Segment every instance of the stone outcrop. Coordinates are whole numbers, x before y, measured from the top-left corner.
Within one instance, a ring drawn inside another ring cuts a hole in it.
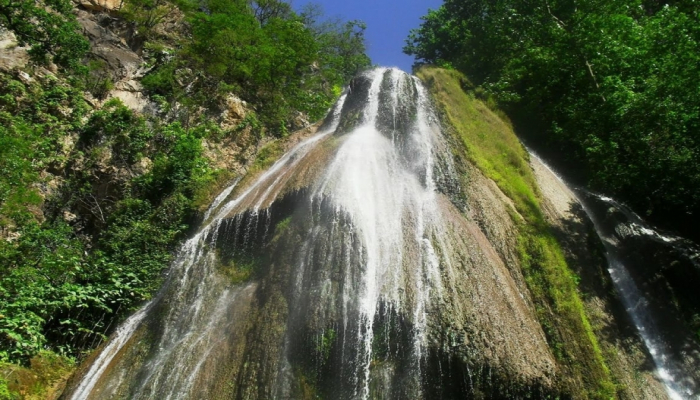
[[[237,127],[245,118],[248,114],[248,107],[247,103],[234,94],[229,94],[225,99],[225,103],[220,117],[221,121],[221,125],[223,129],[232,129]]]
[[[435,175],[453,174],[440,131],[419,87],[401,94],[414,107],[391,107],[375,112],[383,113],[401,110],[404,128],[394,133],[402,138],[392,141],[386,118],[378,118],[357,81],[355,90],[347,95],[348,107],[337,107],[353,116],[333,114],[324,131],[295,145],[271,167],[250,170],[252,176],[230,186],[212,205],[202,229],[185,244],[161,293],[119,332],[104,352],[105,356],[91,369],[107,366],[100,377],[88,371],[72,393],[77,398],[148,398],[154,394],[176,393],[188,398],[334,398],[338,399],[377,398],[459,398],[478,393],[488,397],[525,397],[531,393],[556,394],[559,368],[531,304],[525,300],[522,276],[516,267],[508,265],[513,250],[512,225],[485,234],[486,219],[511,207],[495,186],[489,185],[471,214],[463,212],[448,195],[436,190],[430,174],[439,167],[430,160],[442,157],[445,169]],[[413,82],[412,78],[398,71],[378,69],[365,76],[375,88],[384,79]],[[489,202],[497,203],[499,210],[478,212]],[[475,169],[475,185],[488,181]],[[392,83],[381,90],[397,90]]]
[[[12,32],[2,29],[0,32],[0,70],[5,71],[10,71],[14,69],[21,69],[25,67],[29,61],[29,56],[27,52],[28,48],[19,46],[15,36]]]
[[[77,5],[87,10],[95,12],[102,12],[107,11],[109,12],[118,11],[123,5],[124,0],[73,0]]]
[[[118,24],[117,20],[112,20],[108,15],[95,13],[79,9],[77,16],[78,20],[91,44],[91,56],[103,62],[103,72],[106,76],[113,83],[113,87],[103,100],[93,99],[92,103],[98,106],[103,101],[112,97],[118,98],[128,107],[135,111],[142,113],[152,113],[157,110],[157,106],[149,100],[144,93],[140,80],[149,70],[145,65],[145,60],[129,47],[125,38],[116,34],[114,30],[109,28],[114,24]]]
[[[608,357],[608,364],[612,373],[621,385],[620,393],[626,398],[635,399],[662,399],[666,397],[664,386],[653,373],[654,365],[626,312],[615,292],[606,269],[606,262],[600,240],[577,197],[541,160],[533,156],[531,162],[537,182],[544,199],[543,209],[548,219],[558,234],[559,241],[563,244],[568,263],[581,280],[580,285],[581,289],[585,294],[585,305],[592,324],[596,329],[601,345]]]

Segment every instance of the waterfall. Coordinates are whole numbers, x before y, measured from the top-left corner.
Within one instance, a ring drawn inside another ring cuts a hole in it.
[[[657,375],[664,385],[669,398],[673,400],[700,399],[700,389],[692,376],[679,361],[673,357],[668,338],[664,338],[659,329],[658,323],[651,310],[649,302],[637,285],[620,254],[618,239],[604,227],[600,214],[593,211],[587,198],[592,198],[624,214],[627,222],[626,228],[631,234],[650,237],[650,239],[672,244],[682,239],[661,234],[649,226],[637,215],[623,205],[608,197],[594,194],[580,188],[575,188],[570,185],[534,152],[529,150],[531,156],[544,166],[554,177],[571,191],[592,223],[605,248],[609,274],[630,318],[634,324],[655,365]]]
[[[257,399],[326,398],[344,399],[463,398],[468,393],[495,393],[516,397],[551,388],[555,364],[542,330],[503,260],[479,228],[478,221],[471,220],[449,194],[460,185],[451,153],[424,86],[418,79],[395,69],[376,68],[353,79],[316,134],[300,142],[258,177],[237,180],[214,200],[198,233],[183,245],[159,294],[119,328],[86,372],[70,398],[188,399],[226,397]]]

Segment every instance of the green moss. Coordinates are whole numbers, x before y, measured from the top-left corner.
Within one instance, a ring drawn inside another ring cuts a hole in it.
[[[296,378],[294,381],[295,383],[292,388],[292,398],[303,400],[321,399],[322,398],[319,394],[316,385],[315,380],[309,377],[303,370],[299,368],[295,368],[294,373]]]
[[[257,262],[253,257],[245,257],[242,256],[233,258],[224,263],[219,263],[219,270],[234,284],[238,284],[243,283],[251,279],[256,270]]]
[[[292,219],[292,217],[290,216],[286,218],[277,223],[275,230],[275,232],[280,233],[284,232],[289,226],[290,223]]]
[[[234,173],[225,169],[218,169],[213,171],[204,177],[200,178],[196,186],[193,191],[193,207],[197,210],[201,212],[205,211],[209,206],[213,200],[235,177]]]
[[[329,359],[331,350],[333,345],[336,340],[337,336],[337,332],[332,327],[323,331],[320,339],[317,346],[317,352],[323,357],[324,363]]]
[[[256,172],[264,170],[271,166],[282,155],[284,150],[280,140],[273,140],[262,147],[258,152],[252,166],[252,172]]]
[[[48,351],[41,351],[31,359],[29,368],[7,363],[0,363],[0,400],[56,398],[63,384],[73,372],[75,367],[72,360]]]
[[[12,400],[16,397],[9,391],[8,384],[7,380],[0,378],[0,400]]]
[[[277,223],[275,227],[273,241],[277,241],[289,228],[292,220],[292,216],[288,216]]]
[[[536,304],[537,315],[549,341],[555,355],[567,374],[576,380],[583,382],[584,389],[575,385],[563,388],[577,398],[610,398],[615,396],[615,388],[597,339],[591,327],[578,291],[575,276],[567,266],[562,249],[553,234],[540,208],[541,197],[529,163],[529,155],[513,132],[512,127],[495,113],[486,104],[463,90],[472,86],[466,78],[458,72],[431,67],[418,69],[417,74],[427,85],[445,121],[451,128],[451,133],[456,141],[464,146],[463,155],[498,186],[512,201],[521,218],[513,212],[511,216],[518,226],[519,255],[526,282]]]

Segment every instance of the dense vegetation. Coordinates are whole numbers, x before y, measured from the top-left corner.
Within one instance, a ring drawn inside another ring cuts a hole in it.
[[[2,0],[0,4],[0,27],[11,30],[16,36],[20,46],[27,45],[31,46],[29,53],[35,61],[44,62],[50,60],[63,67],[72,68],[79,67],[82,58],[88,49],[88,42],[79,33],[79,26],[72,14],[73,4],[71,0],[26,1],[21,0]]]
[[[114,98],[97,107],[86,101],[87,90],[97,97],[109,96],[112,78],[102,62],[93,58],[69,0],[0,1],[0,27],[14,33],[20,45],[28,46],[32,60],[25,71],[0,71],[0,371],[0,398],[11,398],[18,387],[12,382],[8,392],[6,376],[34,376],[23,390],[39,390],[56,379],[57,371],[69,371],[70,360],[97,346],[124,316],[155,293],[182,237],[197,219],[197,211],[209,201],[212,184],[230,179],[230,172],[214,169],[205,155],[203,142],[216,143],[247,128],[253,136],[283,135],[301,121],[319,118],[353,74],[369,65],[364,46],[363,23],[326,20],[318,7],[308,7],[299,14],[283,1],[204,1],[126,0],[116,15],[130,28],[127,43],[146,58],[150,72],[141,80],[147,92],[161,108],[152,115],[139,115]],[[251,111],[240,125],[224,131],[212,117],[220,114],[224,98],[232,93],[246,101]],[[167,21],[173,33],[160,28]],[[47,379],[40,370],[53,371]],[[32,365],[33,373],[20,369]]]
[[[366,55],[363,34],[365,27],[361,22],[353,21],[345,23],[325,20],[318,7],[308,7],[301,13],[295,13],[287,3],[271,0],[252,2],[237,0],[208,0],[201,4],[197,1],[198,10],[186,13],[191,29],[190,36],[180,42],[173,54],[165,51],[161,46],[151,45],[149,49],[154,58],[154,69],[142,81],[148,91],[169,100],[189,104],[193,103],[215,108],[218,95],[233,92],[255,105],[259,118],[274,134],[281,135],[294,126],[293,121],[300,111],[312,120],[321,118],[339,94],[342,86],[358,71],[369,66],[369,60]],[[135,15],[143,15],[144,11],[140,10]]]
[[[420,63],[431,63],[455,68],[463,72],[478,86],[482,96],[493,96],[508,112],[520,132],[564,165],[580,179],[584,179],[596,189],[615,195],[657,223],[680,230],[698,240],[700,233],[695,227],[700,220],[700,106],[700,8],[695,0],[656,1],[652,0],[550,0],[540,1],[518,0],[446,0],[443,6],[425,16],[421,27],[412,32],[404,50],[417,57]]]

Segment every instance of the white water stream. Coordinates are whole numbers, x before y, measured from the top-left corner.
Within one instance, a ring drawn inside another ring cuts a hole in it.
[[[432,177],[435,143],[441,139],[430,125],[430,117],[425,90],[418,90],[418,106],[415,124],[408,134],[406,151],[402,152],[394,143],[393,137],[387,137],[376,128],[378,109],[379,90],[384,80],[386,69],[372,70],[369,98],[360,125],[350,132],[314,191],[313,197],[319,201],[330,198],[337,208],[337,213],[349,217],[364,249],[364,266],[358,284],[359,292],[345,293],[345,309],[350,307],[349,302],[359,302],[361,324],[356,345],[362,352],[361,373],[357,375],[356,398],[369,399],[370,368],[372,357],[373,325],[381,302],[391,310],[406,312],[414,317],[414,358],[419,362],[415,367],[416,376],[420,375],[421,350],[425,343],[426,303],[434,290],[440,291],[439,263],[430,239],[434,235],[441,236],[442,224]],[[391,93],[398,93],[400,84],[420,84],[399,70],[390,70]],[[402,252],[408,247],[419,248],[419,258],[410,269],[404,268],[406,254]],[[411,303],[404,296],[404,287],[407,282],[413,282],[415,298]],[[406,225],[414,227],[413,236],[406,237]],[[425,174],[425,184],[420,180]]]
[[[531,157],[536,159],[558,180],[571,191],[593,224],[606,249],[606,256],[608,264],[608,270],[617,291],[629,315],[636,327],[656,367],[656,374],[663,383],[669,398],[673,400],[698,399],[692,392],[690,388],[685,387],[688,376],[678,364],[669,355],[668,345],[661,336],[656,322],[651,314],[648,301],[639,289],[627,268],[621,260],[616,249],[616,239],[605,234],[598,216],[590,210],[585,201],[578,194],[578,190],[570,185],[534,152],[529,150]],[[671,242],[675,240],[659,233],[644,224],[638,216],[629,214],[631,225],[639,234],[651,236],[667,242]],[[618,210],[629,213],[624,206],[607,197],[592,194],[601,200],[612,205]]]
[[[374,324],[381,302],[387,311],[400,311],[412,316],[414,379],[419,380],[426,339],[427,304],[441,289],[439,262],[431,238],[445,236],[433,180],[435,150],[445,148],[436,120],[429,109],[427,93],[418,80],[398,70],[379,68],[367,73],[372,82],[359,125],[344,135],[336,154],[312,190],[311,203],[330,200],[336,209],[337,216],[349,219],[354,235],[346,235],[348,249],[356,236],[362,249],[362,265],[359,271],[346,270],[344,293],[345,326],[358,323],[347,319],[359,311],[360,324],[355,341],[349,344],[357,349],[359,359],[352,363],[355,391],[353,398],[366,399],[370,397],[370,367],[373,357]],[[185,243],[171,271],[165,292],[177,293],[170,298],[157,356],[146,363],[145,372],[140,375],[141,384],[131,391],[133,398],[188,398],[195,378],[210,352],[215,351],[218,334],[226,329],[227,304],[234,302],[242,288],[223,288],[217,291],[210,289],[221,285],[214,272],[215,257],[207,249],[214,247],[220,223],[245,201],[255,213],[277,195],[280,181],[323,139],[336,130],[343,104],[344,96],[334,110],[333,121],[327,129],[304,141],[287,153],[247,189],[233,199],[228,199],[239,181],[234,182],[220,194],[206,212],[207,225]],[[415,121],[403,140],[401,148],[395,145],[395,131],[388,137],[377,129],[380,92],[388,72],[394,114],[399,106],[399,89],[413,85],[417,93]],[[143,322],[151,307],[149,303],[120,327],[88,371],[70,399],[76,400],[90,398],[92,391],[107,368]],[[107,391],[122,384],[123,377],[104,386]],[[408,299],[404,286],[409,282],[413,286]],[[403,254],[406,248],[416,250],[414,255]],[[302,272],[306,260],[299,267]]]

